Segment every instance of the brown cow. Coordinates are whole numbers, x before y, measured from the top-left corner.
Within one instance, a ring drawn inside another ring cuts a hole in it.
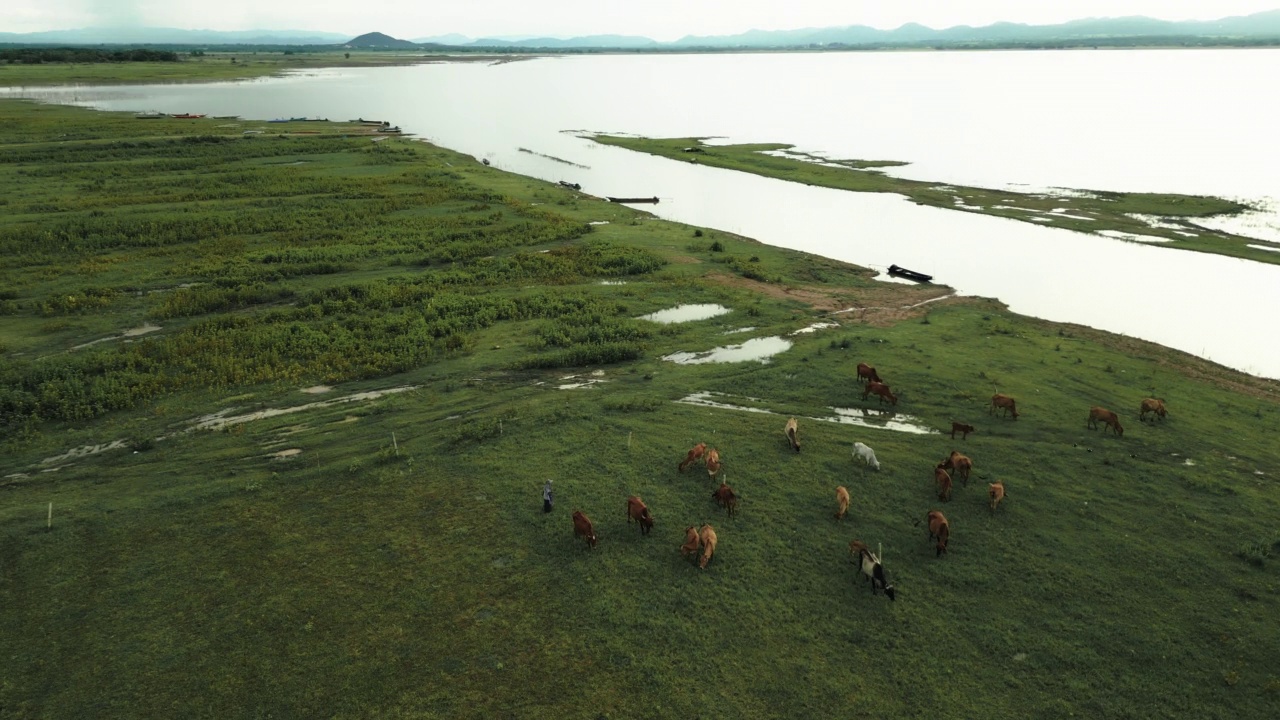
[[[627,498],[627,510],[628,524],[631,524],[633,519],[639,523],[641,533],[647,535],[651,530],[654,524],[654,519],[644,502],[637,496],[632,496]]]
[[[1005,496],[1005,489],[1001,480],[990,484],[988,493],[990,500],[990,509],[994,513]]]
[[[795,418],[791,417],[786,424],[784,432],[790,447],[796,452],[800,451],[800,444],[798,440],[798,424]]]
[[[943,464],[939,464],[935,469],[935,482],[938,488],[938,496],[940,501],[949,501],[952,489],[952,481]]]
[[[739,496],[726,484],[722,481],[720,485],[712,494],[712,498],[727,509],[730,518],[736,515]]]
[[[838,486],[836,490],[837,511],[834,517],[838,520],[842,520],[846,513],[850,502],[850,498],[848,490],[843,486]]]
[[[1016,409],[1016,404],[1014,398],[1001,394],[994,394],[991,400],[991,404],[989,408],[989,414],[993,414],[997,408],[1003,410],[1002,416],[1006,416],[1012,414],[1013,419],[1017,419],[1019,415]]]
[[[971,425],[955,422],[953,420],[951,431],[951,436],[952,440],[957,432],[962,432],[962,439],[967,439],[967,433],[975,432],[975,428]]]
[[[721,464],[718,452],[715,448],[711,448],[706,454],[704,458],[705,462],[705,466],[711,480],[714,482],[721,468]]]
[[[678,470],[682,472],[690,465],[701,458],[706,450],[706,443],[698,443],[689,450],[685,459],[678,466]]]
[[[1101,420],[1104,424],[1103,430],[1105,435],[1107,427],[1111,428],[1115,432],[1117,436],[1123,436],[1123,429],[1115,413],[1098,406],[1093,406],[1090,410],[1089,418],[1087,422],[1087,428],[1096,429],[1098,420]]]
[[[690,526],[686,528],[686,539],[684,544],[680,546],[680,551],[683,556],[689,556],[691,560],[695,560],[699,547],[699,537],[696,526]]]
[[[859,363],[857,367],[857,379],[861,382],[864,378],[869,382],[883,382],[874,367],[864,363]]]
[[[971,459],[953,450],[950,455],[940,466],[947,470],[953,471],[963,482],[966,487],[972,465]]]
[[[874,394],[878,396],[879,402],[882,404],[887,401],[892,405],[896,406],[897,400],[897,396],[892,393],[886,384],[879,382],[869,382],[864,389],[863,400],[866,400],[870,394]]]
[[[594,548],[597,544],[597,538],[591,521],[584,513],[579,510],[575,510],[572,515],[575,536],[582,536],[587,543],[589,548]]]
[[[700,531],[699,537],[702,547],[702,554],[699,563],[699,568],[704,569],[712,558],[716,548],[718,538],[714,529],[708,524],[704,524]]]
[[[1163,420],[1167,413],[1163,400],[1156,398],[1147,398],[1142,400],[1140,410],[1140,421],[1145,420],[1145,416],[1149,413],[1151,413]]]
[[[940,556],[947,551],[947,547],[949,539],[949,524],[942,512],[935,510],[927,512],[926,521],[928,526],[929,538],[932,540],[936,538],[937,542],[936,547],[936,556]]]

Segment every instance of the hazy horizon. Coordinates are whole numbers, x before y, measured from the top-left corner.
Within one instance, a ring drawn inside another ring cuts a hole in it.
[[[268,4],[243,0],[224,0],[218,4],[149,0],[7,0],[0,32],[24,33],[89,29],[167,28],[197,31],[234,31],[291,32],[359,35],[376,30],[403,39],[457,34],[469,37],[569,37],[593,35],[631,35],[667,42],[691,35],[731,35],[753,30],[784,30],[861,25],[888,31],[912,22],[938,30],[959,25],[982,26],[1000,22],[1046,25],[1088,18],[1142,16],[1169,21],[1210,20],[1280,9],[1280,0],[1050,0],[1031,4],[1021,0],[980,0],[963,4],[938,0],[901,0],[893,5],[855,0],[793,0],[782,5],[771,0],[652,0],[643,4],[613,0],[475,0],[465,5],[450,3],[421,3],[414,0],[383,0],[375,17],[363,9],[281,0]]]

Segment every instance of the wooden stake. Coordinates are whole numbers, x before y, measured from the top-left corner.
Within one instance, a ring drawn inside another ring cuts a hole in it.
[[[395,455],[398,456],[398,443],[397,443],[395,434],[393,431],[392,435],[393,441],[393,446],[395,451]]]
[[[53,504],[51,501],[48,506],[48,511],[47,530],[51,529],[52,517],[52,510]]]
[[[631,447],[632,435],[632,431],[629,431],[628,436],[628,443],[627,445],[629,451]]]
[[[500,434],[501,436],[503,433],[503,427],[501,419],[499,422],[499,426]]]

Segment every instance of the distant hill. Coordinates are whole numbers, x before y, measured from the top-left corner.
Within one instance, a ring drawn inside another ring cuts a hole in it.
[[[888,31],[861,25],[785,30],[751,30],[740,34],[719,36],[686,36],[674,42],[658,42],[646,37],[623,35],[595,35],[565,38],[513,36],[472,39],[456,33],[420,38],[415,42],[373,31],[347,41],[348,35],[288,30],[217,31],[164,28],[99,28],[33,33],[0,33],[0,44],[66,44],[224,45],[241,44],[274,45],[338,45],[370,49],[437,49],[442,47],[547,50],[590,49],[646,50],[880,47],[886,46],[947,47],[1017,47],[1038,45],[1129,44],[1188,38],[1210,40],[1220,44],[1280,41],[1280,9],[1256,14],[1205,21],[1166,21],[1145,17],[1089,18],[1051,25],[1031,25],[1003,22],[980,27],[957,26],[937,30],[913,22]]]
[[[419,49],[419,44],[406,40],[398,39],[379,32],[371,32],[359,36],[344,43],[345,47],[372,49]]]

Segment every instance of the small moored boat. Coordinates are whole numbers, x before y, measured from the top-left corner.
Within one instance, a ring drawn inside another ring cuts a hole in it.
[[[659,198],[655,195],[654,197],[644,198],[630,198],[610,197],[606,197],[607,200],[614,203],[649,203],[654,204],[659,203]]]
[[[889,267],[888,272],[891,275],[908,279],[920,282],[930,282],[933,278],[929,275],[901,267],[894,264]]]
[[[577,191],[581,190],[581,185],[578,183],[571,183],[567,181],[559,181],[559,185]]]
[[[197,114],[183,113],[181,114],[172,114],[170,117],[177,119],[196,119],[203,118],[206,116],[203,114]]]

